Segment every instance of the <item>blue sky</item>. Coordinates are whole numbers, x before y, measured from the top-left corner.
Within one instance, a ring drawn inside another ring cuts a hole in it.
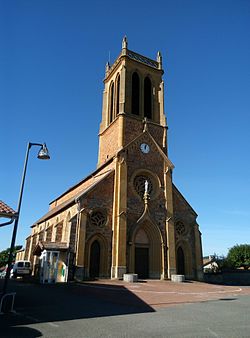
[[[250,160],[249,156],[250,136],[250,0],[197,0],[133,1],[119,2],[113,1],[39,0],[0,1],[0,106],[1,120],[0,131],[1,153],[0,180],[0,198],[16,209],[27,142],[46,142],[51,154],[51,161],[40,161],[36,159],[38,148],[31,149],[16,244],[24,244],[24,239],[30,234],[30,226],[48,210],[48,203],[61,193],[84,177],[97,167],[98,131],[101,116],[103,83],[105,64],[110,56],[112,63],[121,50],[121,40],[125,34],[128,38],[129,48],[154,59],[158,50],[162,51],[165,83],[165,110],[169,127],[169,157],[175,165],[174,182],[199,215],[198,220],[202,234],[204,255],[213,254],[226,254],[229,248],[237,243],[249,243],[250,233]],[[0,229],[0,251],[9,246],[13,226],[9,226]]]

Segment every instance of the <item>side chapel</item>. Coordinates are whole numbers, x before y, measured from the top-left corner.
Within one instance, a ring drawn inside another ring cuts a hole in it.
[[[184,274],[187,279],[202,279],[202,258],[201,235],[197,221],[197,214],[172,182],[172,174],[174,166],[168,157],[167,126],[164,111],[164,94],[162,58],[159,52],[155,61],[128,49],[126,36],[122,42],[122,51],[112,66],[106,65],[104,84],[102,116],[99,134],[99,152],[97,169],[88,176],[67,190],[50,203],[49,211],[33,225],[31,235],[26,239],[25,258],[32,261],[34,268],[34,273],[38,273],[42,282],[66,281],[75,278],[81,279],[90,278],[122,278],[124,273],[137,273],[140,278],[149,278],[162,279],[171,278],[172,274]]]

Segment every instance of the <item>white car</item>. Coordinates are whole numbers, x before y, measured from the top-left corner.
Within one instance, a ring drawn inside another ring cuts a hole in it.
[[[19,260],[21,261],[16,261],[11,271],[11,278],[15,278],[19,276],[23,277],[24,276],[30,276],[32,272],[32,269],[31,262],[26,260]]]
[[[2,270],[4,271],[0,272],[0,279],[3,278],[5,278],[6,274],[6,270]]]

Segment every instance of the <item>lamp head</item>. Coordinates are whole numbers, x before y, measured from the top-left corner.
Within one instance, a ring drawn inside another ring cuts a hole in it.
[[[38,159],[47,160],[51,159],[50,158],[50,156],[47,148],[45,143],[44,143],[41,148],[37,156]]]

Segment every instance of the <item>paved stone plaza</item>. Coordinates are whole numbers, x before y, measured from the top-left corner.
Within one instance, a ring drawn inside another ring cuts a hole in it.
[[[196,282],[191,282],[187,281],[183,283],[175,283],[168,281],[158,281],[149,280],[145,282],[133,283],[125,283],[122,281],[101,280],[93,283],[83,283],[79,284],[87,288],[92,288],[101,293],[105,290],[110,292],[114,292],[118,286],[124,287],[154,309],[156,310],[160,307],[172,306],[176,304],[201,302],[231,297],[236,297],[242,295],[250,295],[250,287],[248,288],[237,286],[232,286],[218,285]]]

